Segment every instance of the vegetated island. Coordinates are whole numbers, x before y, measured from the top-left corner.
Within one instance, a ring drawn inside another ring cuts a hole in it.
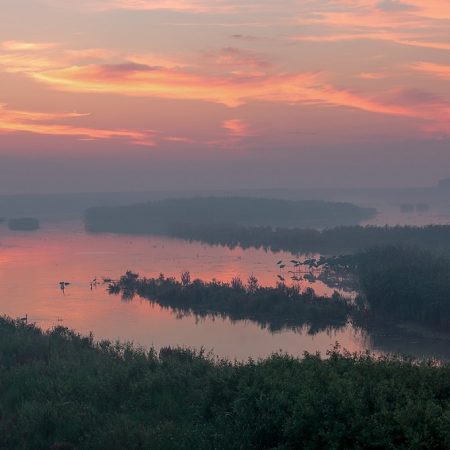
[[[351,301],[336,293],[331,297],[317,296],[311,288],[302,293],[298,285],[289,286],[279,282],[276,287],[262,287],[254,276],[249,277],[248,283],[244,284],[239,278],[235,278],[229,283],[215,281],[207,282],[197,279],[191,280],[189,272],[182,273],[180,282],[172,277],[166,278],[162,274],[157,278],[140,278],[138,274],[129,271],[118,280],[109,282],[108,291],[112,294],[120,294],[124,300],[131,299],[137,295],[163,307],[172,309],[179,315],[194,315],[198,317],[216,316],[229,318],[234,321],[241,320],[251,320],[273,332],[284,328],[301,329],[306,326],[309,333],[314,334],[321,331],[343,327],[348,323],[350,313],[356,308]]]
[[[24,218],[19,218],[9,219],[8,222],[8,227],[10,230],[17,231],[34,231],[39,229],[40,227],[39,220],[35,218],[32,218],[26,217]]]
[[[331,228],[322,230],[295,228],[252,227],[227,224],[213,224],[209,225],[199,224],[176,224],[171,226],[168,233],[170,236],[192,241],[197,241],[213,245],[219,245],[231,248],[240,247],[245,248],[261,248],[275,252],[286,251],[296,254],[307,253],[338,254],[350,252],[359,252],[377,246],[395,245],[408,246],[419,246],[431,249],[450,248],[450,225],[431,225],[422,227],[414,226],[347,226]]]
[[[201,197],[184,199],[170,199],[139,204],[117,207],[102,207],[92,208],[87,211],[85,217],[86,230],[93,232],[139,233],[167,233],[176,225],[202,224],[206,225],[227,223],[251,226],[281,226],[290,227],[294,226],[320,228],[341,225],[357,224],[372,217],[376,214],[376,210],[369,208],[364,208],[348,203],[339,203],[320,201],[294,201],[274,199],[236,197]]]
[[[239,246],[243,248],[262,248],[273,251],[288,251],[295,254],[306,253],[338,254],[362,251],[374,246],[395,245],[411,246],[418,245],[429,249],[450,248],[450,225],[408,226],[371,226],[349,225],[334,226],[340,222],[357,222],[373,215],[375,211],[344,203],[311,202],[245,198],[196,198],[192,199],[166,200],[120,207],[101,207],[88,209],[85,216],[85,228],[91,232],[103,232],[141,234],[161,234],[192,241],[198,241],[212,245],[220,245],[232,248]]]
[[[350,354],[336,347],[323,359],[317,354],[306,354],[300,359],[277,353],[268,358],[239,363],[183,348],[139,349],[127,344],[94,341],[92,335],[85,337],[60,326],[45,333],[33,325],[2,318],[0,322],[0,447],[36,449],[199,449],[323,449],[450,448],[450,365],[429,361],[422,362],[403,358]]]
[[[342,327],[351,321],[355,327],[370,328],[379,323],[394,325],[416,324],[435,331],[450,332],[450,255],[412,247],[388,246],[371,249],[362,253],[305,261],[308,265],[320,266],[336,278],[352,277],[356,280],[355,284],[358,294],[355,298],[348,298],[336,292],[331,297],[317,296],[310,287],[302,292],[297,282],[278,282],[275,287],[260,287],[255,277],[251,276],[246,285],[237,277],[230,283],[191,280],[188,272],[183,273],[180,281],[162,276],[155,278],[141,278],[136,274],[129,271],[117,281],[108,280],[110,294],[121,294],[123,299],[131,299],[136,295],[173,310],[178,314],[192,314],[200,317],[217,315],[235,320],[251,320],[272,331],[285,328],[300,329],[306,326],[310,334]],[[297,274],[291,278],[298,280]]]

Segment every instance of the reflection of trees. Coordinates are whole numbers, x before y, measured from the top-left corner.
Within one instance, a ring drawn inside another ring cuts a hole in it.
[[[172,236],[194,241],[198,241],[213,245],[222,245],[232,249],[238,247],[245,248],[259,248],[276,252],[281,251],[287,251],[294,254],[311,253],[336,254],[363,250],[374,246],[393,245],[418,245],[431,249],[450,248],[450,225],[432,225],[424,227],[404,226],[385,227],[367,226],[345,226],[321,230],[296,228],[274,228],[270,226],[246,226],[226,224],[178,224],[170,227],[166,232]]]
[[[137,295],[174,312],[179,319],[191,314],[198,318],[221,318],[233,321],[250,320],[273,332],[288,329],[304,332],[305,328],[311,334],[330,329],[337,329],[346,325],[353,307],[350,301],[336,293],[331,297],[317,296],[311,288],[301,293],[297,285],[290,287],[280,282],[276,287],[261,287],[255,277],[251,276],[246,285],[236,277],[231,284],[214,281],[207,283],[200,280],[188,281],[186,276],[182,282],[161,276],[157,278],[140,278],[128,271],[119,281],[110,283],[108,291],[112,294],[121,295],[127,302]]]

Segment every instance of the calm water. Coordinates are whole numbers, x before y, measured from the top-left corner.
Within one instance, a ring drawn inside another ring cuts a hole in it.
[[[192,276],[208,280],[215,278],[226,282],[238,275],[244,280],[252,273],[265,285],[274,285],[280,272],[275,263],[280,259],[288,261],[293,255],[286,253],[275,254],[261,250],[228,249],[161,237],[101,235],[91,235],[84,232],[81,223],[43,224],[43,229],[37,232],[27,233],[10,232],[4,226],[0,228],[0,291],[1,313],[14,317],[21,317],[28,313],[29,320],[45,328],[61,324],[83,333],[93,332],[96,339],[127,340],[146,347],[155,346],[179,345],[206,349],[220,356],[241,359],[264,356],[280,350],[299,356],[305,351],[326,353],[337,341],[348,350],[402,351],[419,356],[433,356],[450,359],[450,342],[445,340],[427,339],[379,330],[371,335],[349,327],[337,331],[320,333],[313,336],[308,335],[306,329],[282,331],[274,334],[250,321],[233,322],[220,319],[197,319],[193,316],[180,318],[171,312],[139,299],[124,303],[119,297],[108,295],[102,285],[90,290],[90,280],[104,276],[117,277],[130,269],[146,276],[168,275],[178,277],[182,271],[189,270]],[[317,293],[330,294],[333,290],[316,281],[312,286]],[[58,283],[63,279],[71,284],[62,294]]]

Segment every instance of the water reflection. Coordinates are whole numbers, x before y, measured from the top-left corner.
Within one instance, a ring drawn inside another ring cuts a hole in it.
[[[83,232],[82,223],[44,224],[42,229],[34,233],[13,233],[0,225],[0,313],[15,317],[24,317],[27,313],[29,321],[36,322],[44,328],[63,324],[83,333],[93,332],[96,338],[129,340],[145,347],[175,345],[202,347],[219,355],[239,359],[264,356],[280,350],[299,356],[305,351],[326,353],[337,341],[350,351],[377,349],[401,350],[394,339],[379,340],[348,325],[341,329],[324,331],[312,336],[303,328],[270,333],[251,321],[232,321],[218,317],[175,316],[172,311],[137,298],[128,304],[108,295],[103,286],[90,286],[91,281],[102,276],[118,277],[130,269],[148,277],[158,276],[161,271],[167,276],[179,277],[183,271],[189,270],[193,278],[228,281],[237,275],[245,279],[252,273],[265,285],[275,284],[280,270],[276,263],[280,259],[288,261],[293,257],[288,253],[271,254],[261,250],[226,249],[159,237],[99,235],[92,236]],[[318,280],[313,287],[318,294],[329,295],[333,291]],[[420,354],[433,355],[433,343],[429,343],[420,349]],[[59,285],[60,281],[71,282],[62,294]],[[450,347],[447,352],[440,352],[439,356],[450,360]],[[406,348],[414,353],[414,345]]]
[[[172,311],[180,318],[186,316],[227,318],[233,323],[242,320],[250,320],[273,333],[287,329],[296,330],[307,328],[308,334],[315,334],[332,329],[339,330],[349,322],[352,306],[348,299],[337,294],[331,297],[317,297],[312,290],[300,291],[297,285],[291,286],[279,284],[275,287],[260,287],[255,277],[251,276],[245,285],[240,279],[233,279],[231,284],[214,281],[209,283],[199,280],[191,280],[189,272],[185,272],[181,278],[181,282],[173,278],[165,278],[162,274],[157,278],[141,278],[133,272],[128,272],[119,279],[108,283],[108,292],[112,295],[120,295],[123,301],[129,302],[138,296]]]

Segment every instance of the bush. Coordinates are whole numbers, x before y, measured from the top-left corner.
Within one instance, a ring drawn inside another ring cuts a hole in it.
[[[437,449],[450,447],[450,367],[429,362],[420,362],[391,357],[376,358],[368,355],[353,355],[334,348],[323,361],[318,355],[305,354],[303,359],[277,354],[263,360],[233,363],[187,349],[164,348],[160,352],[138,349],[126,344],[94,341],[63,328],[44,333],[35,327],[3,318],[0,323],[0,448],[11,449],[198,449],[353,449],[362,448]]]

